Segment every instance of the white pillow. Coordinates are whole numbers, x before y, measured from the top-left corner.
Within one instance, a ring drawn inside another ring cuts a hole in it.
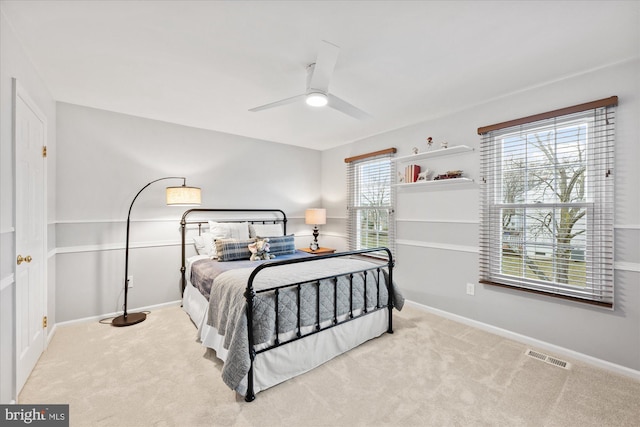
[[[215,259],[216,255],[216,250],[215,241],[216,237],[211,233],[204,233],[200,236],[193,237],[196,250],[199,255],[205,255]]]
[[[209,221],[209,232],[217,238],[227,238],[241,240],[249,240],[249,231],[248,222],[236,223],[226,223],[211,221]]]
[[[278,237],[284,235],[282,224],[278,223],[274,224],[249,224],[249,229],[250,237],[253,238],[260,236],[261,237]]]

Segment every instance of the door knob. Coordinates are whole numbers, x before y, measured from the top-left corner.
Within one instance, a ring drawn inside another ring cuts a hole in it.
[[[30,263],[32,261],[32,257],[29,255],[25,256],[27,257],[22,257],[22,255],[18,255],[17,258],[17,264],[19,265],[23,263],[24,262]]]

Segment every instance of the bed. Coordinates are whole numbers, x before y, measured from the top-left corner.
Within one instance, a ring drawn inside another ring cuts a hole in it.
[[[343,353],[385,333],[393,333],[393,308],[400,309],[405,301],[393,281],[393,255],[387,247],[322,255],[311,255],[295,248],[295,236],[286,233],[287,217],[280,209],[198,209],[184,211],[181,222],[182,248],[181,282],[183,307],[197,328],[197,339],[205,346],[214,350],[218,358],[223,361],[222,380],[248,402],[255,400],[256,393],[308,371]],[[275,259],[249,261],[248,243],[267,238]],[[186,257],[187,248],[195,244],[198,255]]]

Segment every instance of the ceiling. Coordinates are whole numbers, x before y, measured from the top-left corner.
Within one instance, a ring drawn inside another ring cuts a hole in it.
[[[640,1],[195,1],[1,1],[2,9],[55,100],[190,126],[322,150],[475,106],[511,93],[640,56]],[[322,39],[341,47],[329,91],[372,115],[372,120],[358,120],[332,109],[319,109],[297,103],[255,113],[248,109],[305,92],[307,66],[314,62]]]

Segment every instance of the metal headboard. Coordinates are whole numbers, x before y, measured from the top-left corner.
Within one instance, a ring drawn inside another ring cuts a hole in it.
[[[187,225],[192,224],[198,224],[198,232],[201,236],[202,228],[202,224],[212,220],[228,222],[248,222],[254,224],[259,223],[264,224],[271,223],[275,224],[280,222],[283,226],[283,232],[286,234],[287,217],[283,210],[277,209],[230,209],[200,208],[188,209],[183,213],[181,221],[181,241],[182,259],[180,271],[181,271],[181,290],[183,294],[186,286],[186,237]],[[250,214],[269,213],[274,216],[270,218],[259,218],[255,217],[247,218],[213,218],[188,220],[188,218],[191,214],[202,213],[208,213],[217,213]]]

